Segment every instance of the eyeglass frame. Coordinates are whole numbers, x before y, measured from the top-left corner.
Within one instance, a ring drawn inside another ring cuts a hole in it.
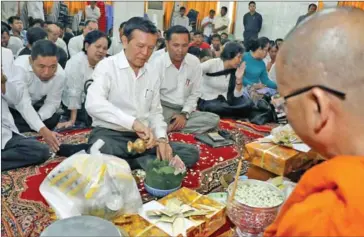
[[[283,106],[285,108],[283,108],[286,114],[287,109],[286,108],[286,101],[290,98],[294,97],[309,91],[314,88],[319,88],[323,90],[336,96],[342,100],[345,100],[346,98],[346,93],[333,89],[327,87],[322,85],[311,85],[313,86],[309,86],[296,90],[293,92],[285,96],[280,98],[282,101],[277,105],[275,107]]]

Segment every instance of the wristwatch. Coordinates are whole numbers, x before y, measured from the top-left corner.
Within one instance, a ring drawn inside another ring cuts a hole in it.
[[[164,143],[169,144],[169,140],[167,138],[163,137],[159,138],[156,140],[160,143]]]
[[[190,114],[189,113],[184,111],[185,112],[181,112],[181,114],[185,116],[186,120],[188,120],[190,116]]]

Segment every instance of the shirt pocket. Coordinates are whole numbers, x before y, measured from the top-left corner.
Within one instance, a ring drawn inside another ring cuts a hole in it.
[[[146,112],[151,110],[151,106],[152,106],[154,90],[147,88],[148,89],[144,89],[142,97],[143,95],[144,102],[143,107]]]
[[[186,79],[185,83],[184,84],[184,93],[185,97],[189,96],[189,95],[191,92],[193,85],[193,81],[190,79]]]

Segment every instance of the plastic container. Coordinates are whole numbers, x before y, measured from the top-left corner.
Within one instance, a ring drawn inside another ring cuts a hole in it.
[[[166,190],[156,189],[149,186],[145,183],[144,182],[144,186],[147,192],[153,196],[158,197],[163,197],[180,189],[181,187],[180,185],[179,187],[172,189]]]

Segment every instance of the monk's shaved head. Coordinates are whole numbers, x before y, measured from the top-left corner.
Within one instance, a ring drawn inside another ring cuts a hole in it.
[[[347,135],[347,139],[354,135],[364,141],[364,126],[362,122],[364,114],[364,11],[351,8],[336,8],[322,11],[308,18],[292,31],[288,35],[277,56],[276,65],[278,88],[281,95],[286,96],[299,89],[315,85],[321,85],[345,93],[347,98],[341,99],[326,91],[318,88],[314,88],[306,92],[287,99],[286,104],[288,109],[287,114],[289,121],[298,134],[304,141],[324,154],[330,156],[347,150],[344,143],[340,140],[341,144],[337,144],[338,137]]]
[[[359,99],[364,102],[364,96],[357,96],[364,91],[364,11],[353,8],[336,8],[323,11],[306,20],[288,35],[281,49],[277,58],[277,64],[278,84],[285,89],[292,90],[310,85],[321,84],[345,92],[349,101],[354,97],[360,97],[353,100]],[[360,106],[364,109],[364,103]]]

